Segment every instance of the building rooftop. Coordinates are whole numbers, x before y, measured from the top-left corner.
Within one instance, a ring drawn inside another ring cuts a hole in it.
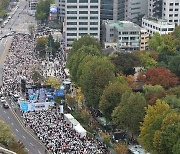
[[[152,17],[143,17],[143,19],[148,20],[155,23],[163,25],[176,25],[173,23],[169,23],[167,20],[163,19],[159,19]]]
[[[138,31],[142,28],[141,27],[132,22],[128,21],[116,21],[116,22],[111,20],[108,20],[104,21],[106,25],[109,25],[114,27],[120,31],[125,31],[129,30],[127,31],[134,30],[132,31],[136,30]]]

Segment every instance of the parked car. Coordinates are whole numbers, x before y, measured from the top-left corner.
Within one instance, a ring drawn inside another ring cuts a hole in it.
[[[4,103],[3,106],[6,110],[7,109],[9,108],[9,105],[6,103]]]

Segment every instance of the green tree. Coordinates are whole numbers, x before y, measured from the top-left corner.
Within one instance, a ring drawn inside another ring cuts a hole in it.
[[[37,83],[42,81],[43,77],[39,71],[41,70],[33,70],[32,73],[32,79],[34,83]]]
[[[96,47],[100,52],[101,50],[101,46],[99,41],[93,37],[92,37],[89,35],[85,35],[83,36],[78,40],[76,40],[73,42],[72,49],[70,49],[70,54],[72,52],[76,52],[77,51],[83,46],[89,46],[93,45],[91,46]]]
[[[166,95],[165,98],[163,98],[164,101],[168,103],[168,104],[171,108],[176,110],[176,111],[180,112],[180,98],[179,98],[175,95]]]
[[[2,121],[0,119],[0,143],[4,145],[4,146],[8,146],[9,143],[13,141],[14,138],[12,133],[9,128],[8,125],[7,125]]]
[[[75,82],[77,82],[78,79],[77,76],[78,78],[77,74],[78,68],[80,64],[87,55],[100,56],[100,52],[96,47],[92,47],[94,46],[92,45],[88,46],[84,46],[80,48],[77,52],[73,54],[73,59],[71,59],[71,67],[69,67],[70,72],[73,80]]]
[[[40,57],[45,57],[46,53],[46,52],[47,38],[45,37],[41,37],[37,39],[36,47],[36,51],[38,52]]]
[[[110,120],[111,118],[112,111],[114,110],[114,109],[120,102],[122,94],[127,91],[130,92],[131,92],[131,88],[127,85],[124,85],[118,82],[113,82],[115,83],[110,83],[104,90],[103,94],[100,99],[99,107],[102,112],[105,116],[106,118]]]
[[[115,73],[119,73],[122,72],[126,75],[132,75],[136,72],[135,71],[134,67],[138,65],[139,61],[137,59],[134,55],[135,54],[127,53],[116,53],[115,56],[111,56],[110,58],[111,62],[115,65]]]
[[[50,7],[50,5],[52,2],[52,0],[40,0],[38,4],[37,4],[35,16],[37,20],[41,20],[41,22],[43,22],[48,19]]]
[[[170,62],[169,65],[169,69],[174,73],[180,78],[180,55],[173,57]]]
[[[140,60],[143,68],[144,67],[146,69],[150,68],[151,67],[156,67],[157,65],[157,61],[151,57],[150,53],[151,52],[147,51],[146,52],[140,55]]]
[[[167,103],[163,101],[157,100],[155,105],[154,106],[148,105],[148,107],[146,109],[146,114],[143,123],[141,123],[139,139],[140,142],[143,147],[150,152],[154,150],[155,149],[153,144],[154,142],[154,135],[156,131],[160,130],[162,122],[164,118],[167,114],[169,111],[170,113],[170,108],[168,104]],[[157,132],[156,135],[158,134]]]
[[[144,85],[143,87],[143,91],[145,94],[146,97],[148,94],[155,94],[164,90],[164,88],[162,86],[158,85],[153,85],[155,86],[151,85]]]
[[[104,89],[109,83],[110,81],[114,80],[114,67],[112,63],[106,58],[99,58],[95,56],[94,56],[91,61],[88,61],[84,66],[82,70],[82,74],[80,78],[80,85],[82,89],[84,96],[85,96],[87,105],[92,105],[90,106],[98,107],[99,101]]]
[[[59,79],[58,79],[54,77],[48,77],[45,82],[47,86],[48,85],[51,85],[53,87],[51,88],[58,89],[60,88],[60,83]]]
[[[138,133],[139,135],[139,130],[140,122],[142,122],[144,117],[145,113],[144,107],[146,106],[146,102],[145,99],[142,94],[138,93],[133,93],[125,92],[122,96],[119,104],[114,110],[112,114],[112,119],[114,124],[115,124],[120,128],[127,129],[132,133],[137,135]]]

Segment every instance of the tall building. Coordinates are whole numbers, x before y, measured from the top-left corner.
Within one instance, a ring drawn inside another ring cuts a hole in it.
[[[125,20],[130,20],[128,21],[136,22],[141,21],[141,19],[143,16],[148,14],[148,0],[126,0],[125,3]]]
[[[140,48],[140,43],[141,27],[129,21],[114,21],[106,20],[108,21],[103,21],[103,44],[106,46],[107,43],[110,46],[111,43],[114,46],[115,43],[117,43],[117,47],[123,51],[128,51],[139,50]]]
[[[61,23],[64,21],[65,13],[65,0],[55,0],[55,3],[58,9],[58,13],[59,19]]]
[[[180,25],[180,0],[163,0],[163,14],[162,18],[167,20],[168,22],[173,23]]]
[[[124,20],[124,10],[125,0],[101,0],[101,21],[109,19],[107,20],[113,20],[115,21],[120,20]]]
[[[163,0],[148,0],[148,16],[152,17],[161,18],[162,18],[162,12]]]
[[[37,3],[38,5],[39,0],[28,0],[29,3],[28,8],[28,13],[32,15],[35,15],[36,9]]]
[[[72,47],[72,44],[74,40],[81,38],[81,36],[89,34],[90,35],[94,37],[99,39],[100,37],[100,0],[66,0],[65,3],[65,14],[63,28],[63,33],[65,40],[65,45],[67,49]]]

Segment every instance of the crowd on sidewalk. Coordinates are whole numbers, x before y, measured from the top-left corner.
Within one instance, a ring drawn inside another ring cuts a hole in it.
[[[85,154],[95,154],[97,153],[108,154],[110,153],[102,142],[94,138],[84,137],[85,138],[80,138],[80,136],[71,128],[69,126],[64,119],[62,115],[58,114],[61,113],[55,109],[51,109],[44,111],[46,110],[31,112],[27,112],[23,113],[24,122],[26,126],[31,128],[41,141],[45,144],[47,148],[53,152],[55,154]]]

